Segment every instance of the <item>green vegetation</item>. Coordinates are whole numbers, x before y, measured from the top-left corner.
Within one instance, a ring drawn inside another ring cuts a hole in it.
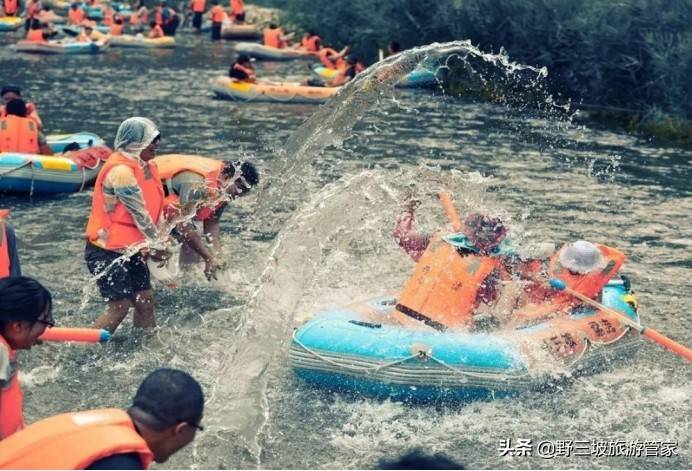
[[[283,10],[283,24],[299,29],[313,29],[324,38],[327,44],[338,46],[349,44],[360,57],[370,61],[376,60],[378,49],[385,48],[389,41],[396,40],[406,47],[468,38],[483,51],[497,52],[503,47],[513,61],[549,69],[549,89],[557,96],[568,97],[587,108],[628,110],[630,116],[637,116],[635,127],[661,131],[669,137],[688,141],[692,111],[690,88],[692,73],[692,2],[687,0],[351,0],[347,2],[318,0],[283,0],[274,4]]]

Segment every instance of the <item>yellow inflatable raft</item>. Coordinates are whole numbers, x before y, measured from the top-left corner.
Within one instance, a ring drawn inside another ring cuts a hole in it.
[[[338,92],[339,88],[333,87],[321,87],[307,86],[295,83],[257,83],[241,82],[225,77],[217,77],[213,82],[213,91],[218,97],[243,101],[298,103],[324,103]]]

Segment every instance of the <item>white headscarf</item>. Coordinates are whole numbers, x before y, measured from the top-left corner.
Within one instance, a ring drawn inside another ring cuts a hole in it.
[[[152,143],[160,134],[159,130],[151,120],[141,117],[132,117],[122,122],[118,129],[114,143],[114,149],[139,158],[142,151]]]

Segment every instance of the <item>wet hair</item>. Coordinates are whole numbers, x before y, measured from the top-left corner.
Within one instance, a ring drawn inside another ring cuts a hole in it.
[[[128,410],[129,414],[154,429],[160,431],[182,422],[186,422],[194,426],[199,426],[203,415],[204,403],[204,395],[200,384],[189,374],[181,370],[166,368],[160,368],[150,373],[140,385],[133,399],[133,404]]]
[[[6,111],[8,115],[13,115],[21,117],[25,117],[27,113],[27,109],[26,104],[23,99],[12,99],[7,103],[6,107]]]
[[[240,167],[240,174],[250,185],[255,186],[258,184],[260,179],[259,172],[254,164],[246,161],[241,163],[241,162],[224,161],[224,166],[221,172],[222,175],[228,178],[231,178],[235,176],[235,171],[236,167]]]
[[[393,41],[388,44],[389,48],[393,53],[397,53],[401,51],[402,49],[400,43],[397,41]]]
[[[4,85],[0,91],[0,96],[3,96],[8,93],[14,93],[20,96],[21,96],[21,91],[20,87],[13,85]]]
[[[439,453],[432,455],[426,454],[420,450],[414,450],[394,459],[382,459],[378,464],[377,469],[390,470],[431,470],[435,469],[446,470],[452,470],[456,469],[461,470],[465,469],[463,463],[457,462],[443,454]]]
[[[0,279],[0,328],[13,321],[24,321],[35,322],[47,309],[49,314],[46,320],[51,322],[52,302],[52,295],[46,288],[37,281],[28,277],[21,276]]]

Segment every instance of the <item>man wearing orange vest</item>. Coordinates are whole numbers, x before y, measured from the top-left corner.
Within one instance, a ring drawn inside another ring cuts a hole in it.
[[[189,8],[193,11],[193,19],[192,24],[197,33],[201,33],[202,22],[204,13],[206,8],[206,0],[190,0]]]
[[[234,23],[240,24],[245,21],[245,9],[244,0],[230,0],[231,15]]]
[[[162,368],[154,371],[147,376],[137,390],[131,407],[126,410],[118,409],[101,409],[62,414],[39,421],[0,443],[0,469],[147,469],[152,461],[162,463],[194,440],[197,430],[204,430],[201,424],[204,406],[204,396],[201,386],[193,377],[181,370]]]
[[[16,237],[13,229],[8,220],[10,211],[6,209],[0,209],[0,279],[12,276],[21,276],[21,267],[16,244]]]
[[[282,49],[288,47],[287,41],[293,37],[293,33],[289,34],[285,34],[282,28],[277,25],[271,22],[268,27],[264,30],[263,34],[264,40],[263,44],[267,47]]]
[[[135,117],[125,120],[119,127],[114,143],[115,151],[108,159],[98,175],[94,189],[91,212],[86,230],[85,259],[90,272],[95,276],[101,293],[107,302],[106,312],[95,321],[94,328],[102,328],[114,332],[127,315],[130,308],[134,307],[133,326],[146,328],[155,326],[154,299],[146,257],[162,262],[171,255],[164,249],[167,232],[161,229],[163,225],[164,192],[155,164],[149,162],[155,157],[160,141],[160,134],[154,123],[147,118]]]
[[[223,22],[227,16],[225,12],[219,3],[219,0],[212,0],[212,4],[213,6],[209,12],[209,15],[212,23],[211,30],[211,40],[216,41],[221,39],[221,31]]]
[[[0,278],[0,444],[4,443],[6,439],[24,427],[23,408],[23,397],[18,377],[17,350],[27,350],[32,348],[48,326],[52,326],[52,298],[50,292],[35,280],[21,276]],[[0,457],[4,456],[0,450]]]
[[[83,9],[80,4],[75,2],[76,3],[72,3],[68,12],[68,23],[71,25],[79,26],[85,21],[86,17],[85,13]]]
[[[22,99],[15,99],[8,102],[5,108],[6,116],[0,119],[0,152],[9,152],[26,153],[46,155],[52,155],[52,150],[45,140],[45,136],[40,132],[34,120],[30,118],[26,117],[27,112],[26,105]]]
[[[462,233],[441,237],[413,231],[414,211],[420,202],[413,200],[407,204],[404,214],[399,216],[394,232],[395,240],[417,263],[413,274],[400,294],[397,306],[398,320],[411,324],[413,319],[440,331],[452,327],[474,327],[473,315],[479,306],[493,304],[498,298],[500,280],[508,277],[503,259],[509,248],[504,244],[507,230],[500,219],[472,212],[465,219]]]
[[[3,4],[4,16],[15,16],[18,14],[19,8],[19,4],[18,0],[4,0]]]
[[[216,271],[221,268],[220,258],[221,254],[220,219],[229,201],[249,194],[250,190],[259,183],[259,174],[255,166],[249,162],[222,161],[198,156],[176,155],[164,155],[154,159],[167,195],[167,203],[177,208],[183,216],[195,213],[195,220],[202,223],[203,236],[199,234],[193,223],[187,222],[177,225],[175,231],[177,236],[183,243],[180,260],[182,266],[188,266],[202,259],[205,263],[204,273],[208,279],[214,278]],[[212,250],[206,247],[203,238],[211,239]]]
[[[301,47],[306,50],[310,52],[318,52],[321,48],[321,38],[316,34],[312,31],[306,31],[301,39]]]

